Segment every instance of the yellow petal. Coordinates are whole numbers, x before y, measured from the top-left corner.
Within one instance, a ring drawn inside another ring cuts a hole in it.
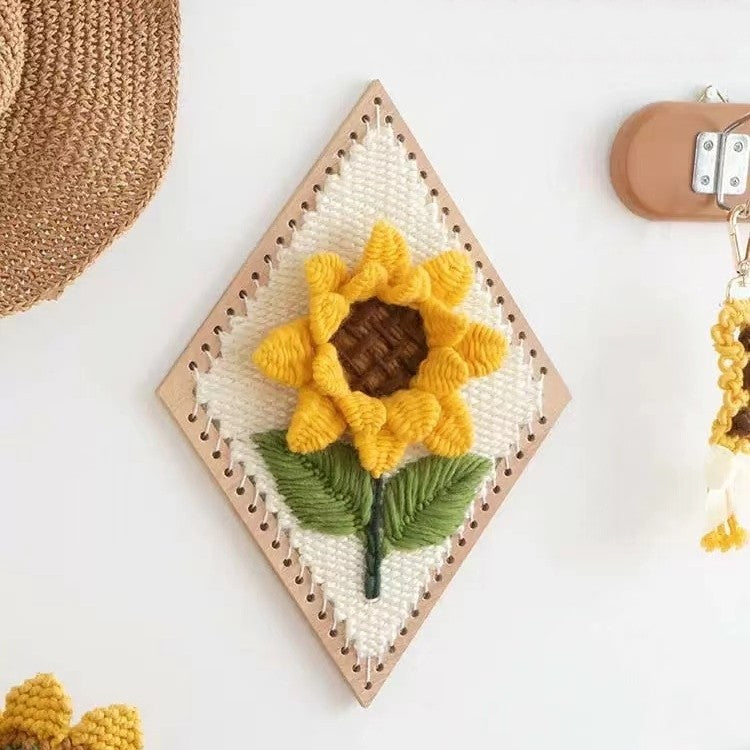
[[[424,262],[421,266],[429,275],[432,285],[432,294],[437,298],[449,306],[454,306],[462,301],[470,289],[473,278],[473,269],[467,257],[461,252],[453,250],[444,252],[434,258]]]
[[[447,305],[435,299],[428,299],[419,306],[423,321],[428,343],[431,347],[440,346],[454,346],[464,335],[470,323],[465,315],[453,312]]]
[[[396,437],[387,427],[377,433],[361,433],[354,436],[354,443],[359,455],[361,465],[376,479],[386,472],[396,467],[402,457],[407,446],[406,442]]]
[[[383,221],[379,221],[374,226],[363,254],[363,265],[373,261],[385,267],[389,274],[398,274],[407,269],[410,263],[410,257],[408,247],[404,238],[394,227]]]
[[[373,433],[378,431],[386,422],[386,409],[384,404],[378,399],[367,395],[360,391],[356,391],[335,400],[336,405],[344,416],[353,433],[368,432]]]
[[[98,709],[89,712],[84,715],[78,725],[71,730],[70,737],[72,746],[84,750],[142,750],[143,746],[140,719],[136,709],[128,706],[114,705],[106,708]]]
[[[421,364],[418,372],[412,381],[412,386],[438,395],[446,395],[454,391],[464,384],[469,379],[469,372],[468,367],[461,356],[454,350],[448,347],[439,347],[431,349],[427,357]]]
[[[336,291],[347,280],[348,272],[345,262],[337,254],[330,252],[325,252],[314,255],[305,262],[305,272],[308,284],[312,295],[316,295]]]
[[[339,437],[346,430],[346,425],[331,399],[312,388],[307,387],[300,390],[296,409],[292,417],[289,429],[287,433],[287,443],[291,451],[298,453],[308,453],[324,449]]]
[[[388,274],[385,268],[382,264],[375,262],[366,262],[362,266],[340,290],[341,295],[350,302],[362,301],[374,296],[377,291],[387,280]]]
[[[410,443],[421,442],[434,430],[440,415],[440,406],[438,400],[433,394],[415,389],[398,391],[383,399],[387,413],[387,425],[396,437]]]
[[[430,279],[427,273],[423,268],[417,267],[402,274],[403,279],[394,284],[385,284],[378,293],[378,297],[383,301],[389,304],[402,305],[408,305],[420,303],[428,299],[431,292]]]
[[[260,344],[252,356],[253,362],[265,375],[286,385],[299,387],[309,382],[312,376],[311,368],[313,353],[312,341],[307,318],[302,318],[272,330]]]
[[[432,433],[425,438],[424,442],[428,449],[438,455],[446,457],[454,457],[462,455],[470,450],[473,442],[473,426],[469,412],[461,396],[457,392],[439,398],[441,409],[441,413],[436,426]]]
[[[16,732],[25,733],[45,744],[56,746],[64,740],[68,733],[70,720],[72,716],[72,706],[60,683],[50,674],[41,674],[36,677],[11,690],[6,697],[6,706],[0,722],[0,727],[5,734]]]
[[[328,342],[349,313],[349,304],[340,294],[330,292],[313,296],[310,301],[310,330],[314,342],[319,345]]]
[[[323,393],[333,397],[341,397],[347,395],[350,391],[346,376],[340,362],[336,348],[333,344],[325,343],[318,348],[312,363],[312,374],[315,383]]]
[[[479,323],[471,323],[460,342],[454,347],[468,365],[470,377],[478,377],[492,373],[499,368],[507,352],[508,344],[506,337],[495,329]]]

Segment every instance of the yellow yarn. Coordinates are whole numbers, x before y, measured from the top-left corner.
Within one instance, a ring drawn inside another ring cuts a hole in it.
[[[300,453],[307,453],[321,450],[340,437],[346,429],[346,423],[337,410],[332,400],[312,387],[303,387],[299,392],[297,406],[292,418],[287,435],[287,443],[292,451]]]
[[[722,390],[722,405],[712,425],[710,442],[721,445],[735,452],[750,453],[750,440],[744,437],[728,435],[733,419],[740,410],[750,402],[750,394],[743,389],[743,371],[748,362],[748,353],[736,337],[741,329],[750,324],[750,300],[727,300],[720,311],[718,322],[712,327],[711,332],[715,350],[719,355],[718,363],[720,371],[719,385]]]
[[[735,453],[750,453],[750,438],[730,434],[734,417],[750,402],[750,394],[743,387],[744,376],[743,372],[748,363],[750,356],[738,338],[738,334],[750,324],[750,300],[740,300],[730,299],[725,302],[721,309],[717,323],[711,328],[711,335],[717,355],[720,373],[718,384],[722,391],[722,403],[712,425],[709,443],[720,445]],[[738,523],[732,512],[726,522],[713,529],[702,538],[701,543],[706,551],[720,550],[724,552],[743,546],[746,542],[746,532]],[[731,507],[731,499],[727,496],[728,506]]]
[[[277,328],[264,339],[253,354],[253,363],[269,377],[286,385],[298,388],[310,382],[312,378],[313,345],[307,318],[302,318]]]
[[[384,398],[387,415],[386,423],[396,437],[408,443],[415,443],[424,441],[436,427],[441,414],[441,408],[436,396],[430,393],[416,389],[398,391],[390,396]]]
[[[454,457],[471,450],[474,426],[458,391],[472,377],[487,375],[500,367],[509,345],[502,334],[482,324],[472,322],[452,309],[464,299],[474,279],[472,266],[461,252],[447,251],[418,266],[412,266],[406,241],[395,228],[382,221],[375,223],[358,268],[350,275],[343,261],[335,253],[322,253],[307,260],[305,271],[311,294],[309,317],[272,330],[254,353],[253,361],[266,375],[286,385],[302,389],[286,440],[295,452],[319,451],[338,438],[348,425],[362,465],[376,477],[396,467],[409,444],[422,442],[437,455]],[[331,337],[346,319],[351,305],[374,297],[384,302],[414,308],[421,314],[429,351],[409,387],[382,398],[351,390]]]
[[[345,281],[348,277],[348,270],[343,260],[335,253],[326,252],[317,254],[309,259],[305,265],[306,279],[312,295],[316,295],[337,290]]]
[[[11,690],[6,697],[4,712],[0,714],[0,747],[20,741],[38,744],[50,750],[73,747],[82,750],[142,750],[142,738],[139,718],[136,710],[127,706],[112,706],[86,713],[77,726],[70,728],[72,706],[61,685],[52,675],[42,674]]]
[[[310,308],[309,327],[314,343],[320,345],[327,343],[348,315],[350,307],[348,302],[342,295],[332,292],[328,292],[323,294],[315,295],[310,299]]]

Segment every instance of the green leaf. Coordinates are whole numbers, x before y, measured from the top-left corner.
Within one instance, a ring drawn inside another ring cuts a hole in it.
[[[369,521],[372,503],[372,484],[369,474],[362,469],[354,449],[348,444],[337,442],[322,451],[306,454],[294,453],[288,448],[285,431],[275,430],[254,435],[253,440],[275,480],[280,494],[302,527],[334,535],[345,535],[360,532]]]
[[[464,520],[467,507],[474,498],[481,483],[487,476],[492,466],[492,461],[474,454],[467,454],[458,458],[426,457],[407,465],[386,484],[384,491],[385,519],[385,537],[391,547],[402,550],[414,550],[427,546],[440,543],[455,532]]]

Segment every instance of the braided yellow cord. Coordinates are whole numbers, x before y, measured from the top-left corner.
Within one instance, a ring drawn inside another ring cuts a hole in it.
[[[748,362],[748,353],[737,337],[740,330],[750,324],[750,300],[729,300],[722,306],[718,321],[711,330],[714,347],[719,356],[718,362],[720,373],[718,383],[723,392],[722,404],[713,423],[709,442],[721,445],[734,452],[750,453],[750,442],[748,438],[728,435],[733,419],[740,410],[750,402],[750,394],[743,389],[743,371]]]
[[[743,388],[744,372],[750,357],[737,335],[750,324],[750,300],[731,300],[724,302],[718,320],[711,330],[714,347],[719,356],[718,361],[720,373],[718,383],[722,391],[722,404],[712,425],[709,443],[722,446],[735,453],[750,453],[750,441],[747,437],[729,434],[732,426],[732,421],[739,411],[750,403],[750,393]],[[719,550],[723,552],[743,546],[746,542],[747,532],[739,525],[732,511],[726,521],[703,536],[701,543],[706,551]],[[730,499],[727,494],[728,507],[731,511]]]
[[[72,713],[71,703],[62,686],[52,675],[42,674],[11,690],[6,697],[5,710],[0,715],[0,747],[15,746],[18,737],[50,750],[143,750],[139,717],[136,709],[126,706],[113,706],[94,710],[84,715],[77,727],[70,728]]]

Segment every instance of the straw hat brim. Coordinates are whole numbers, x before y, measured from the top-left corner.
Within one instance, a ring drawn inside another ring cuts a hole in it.
[[[21,0],[23,39],[23,69],[11,103],[0,117],[0,316],[27,309],[40,300],[56,298],[137,216],[152,196],[171,156],[177,93],[179,22],[177,0]],[[5,6],[11,9],[19,0],[0,0],[0,14]]]

